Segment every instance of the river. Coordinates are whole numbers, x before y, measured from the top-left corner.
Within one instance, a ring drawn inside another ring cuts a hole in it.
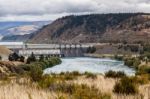
[[[44,72],[45,74],[54,73],[68,72],[77,71],[81,73],[83,73],[87,71],[87,72],[96,73],[104,74],[106,72],[110,70],[117,71],[122,71],[126,73],[128,75],[133,75],[135,74],[135,70],[132,68],[127,67],[129,66],[125,66],[123,61],[119,61],[110,59],[103,58],[105,59],[97,58],[93,58],[83,57],[79,57],[77,58],[62,58],[62,63],[59,65],[53,66],[55,67],[45,69]]]

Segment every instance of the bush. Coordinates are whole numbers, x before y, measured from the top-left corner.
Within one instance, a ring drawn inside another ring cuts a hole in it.
[[[42,78],[43,72],[42,68],[38,65],[32,65],[30,68],[30,77],[31,77],[33,81],[40,81]]]
[[[40,55],[39,60],[40,62],[44,61],[44,55]]]
[[[11,54],[10,54],[8,58],[10,62],[11,61],[18,61],[20,57],[19,56],[17,53],[13,53]]]
[[[118,72],[112,71],[111,70],[105,73],[105,77],[112,78],[121,78],[126,76],[127,75],[123,72],[119,71]]]
[[[97,77],[98,76],[94,74],[89,72],[85,72],[86,77],[89,78],[96,79]]]
[[[126,62],[124,64],[128,66],[133,66],[134,62],[134,60],[132,59],[127,59],[123,62]]]
[[[138,75],[145,74],[150,74],[150,67],[146,65],[139,67],[136,74]]]
[[[27,64],[29,64],[33,62],[36,62],[36,58],[33,52],[32,53],[27,59]]]
[[[147,74],[142,74],[144,75],[136,76],[131,78],[134,82],[141,85],[146,84],[149,82],[149,75]]]
[[[20,62],[24,62],[25,58],[24,56],[20,56]]]
[[[68,95],[72,97],[72,99],[111,99],[111,96],[110,95],[101,93],[99,90],[94,87],[88,87],[87,85],[81,84],[83,85],[74,84],[60,83],[56,83],[52,85],[49,87],[50,90],[56,92],[60,92],[70,94]]]
[[[122,94],[128,94],[126,95],[133,94],[137,94],[138,92],[138,86],[134,80],[128,77],[125,77],[123,78],[118,82],[115,84],[113,92],[114,91],[115,93]]]
[[[123,56],[120,56],[116,55],[115,54],[114,59],[121,61],[123,60]]]
[[[2,56],[0,56],[0,60],[2,60]]]
[[[96,52],[96,47],[88,47],[86,53],[92,53]]]
[[[41,80],[40,80],[38,84],[39,84],[40,87],[44,88],[48,88],[53,84],[57,82],[54,77],[52,77],[48,75],[44,75]]]

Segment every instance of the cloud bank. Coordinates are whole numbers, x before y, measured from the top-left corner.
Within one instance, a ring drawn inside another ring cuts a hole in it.
[[[19,20],[52,20],[65,15],[76,14],[96,13],[110,13],[129,12],[143,12],[150,13],[150,0],[0,0],[0,21],[5,21],[10,20],[14,21]]]

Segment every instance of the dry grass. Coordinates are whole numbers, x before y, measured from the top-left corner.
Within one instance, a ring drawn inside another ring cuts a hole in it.
[[[108,93],[112,93],[113,86],[115,85],[116,81],[115,79],[109,78],[105,78],[104,76],[100,75],[98,75],[96,79],[87,79],[87,78],[83,76],[78,78],[78,79],[73,81],[74,83],[81,84],[87,84],[89,86],[94,86],[100,90],[100,91],[106,93],[104,92]]]
[[[118,79],[107,78],[103,77],[105,76],[99,75],[98,74],[97,79],[86,79],[88,78],[81,76],[83,77],[80,77],[76,80],[72,81],[75,83],[80,84],[87,84],[89,86],[94,86],[100,90],[102,92],[106,93],[110,93],[112,95],[112,99],[150,99],[150,84],[140,86],[139,89],[139,94],[135,95],[125,95],[117,94],[113,93],[113,88],[117,80]]]
[[[1,82],[0,86],[1,84],[0,89],[0,99],[56,99],[58,96],[58,94],[53,93],[55,92],[46,91],[48,90],[43,90],[37,87],[36,84],[30,84],[32,83],[28,80],[21,79],[17,80],[13,80],[9,82],[2,84]]]
[[[52,91],[42,89],[38,87],[37,86],[36,84],[31,82],[29,79],[25,78],[13,78],[13,80],[7,81],[5,83],[1,81],[0,84],[0,99],[60,99],[58,98],[62,96],[67,97],[63,99],[69,99],[67,94],[63,94],[58,92],[50,92]],[[87,76],[80,76],[76,79],[72,81],[67,81],[70,83],[83,84],[87,84],[89,86],[94,86],[100,90],[100,91],[104,93],[108,93],[111,94],[112,98],[113,99],[150,99],[150,84],[140,86],[139,89],[139,94],[135,95],[126,95],[116,94],[112,91],[115,84],[117,80],[118,79],[106,78],[102,75],[98,75],[96,79],[88,78],[85,77]]]

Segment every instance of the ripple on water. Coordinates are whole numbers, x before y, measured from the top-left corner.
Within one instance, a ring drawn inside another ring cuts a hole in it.
[[[87,71],[88,72],[95,73],[99,73],[103,74],[108,71],[110,70],[117,71],[123,71],[128,75],[133,75],[135,74],[135,70],[132,68],[130,68],[124,65],[123,61],[119,61],[110,59],[91,58],[87,58],[83,57],[84,58],[63,58],[62,60],[62,64],[54,66],[55,67],[45,69],[44,72],[45,73],[47,74],[52,73],[70,72],[75,71],[80,71],[78,72],[83,73]]]

